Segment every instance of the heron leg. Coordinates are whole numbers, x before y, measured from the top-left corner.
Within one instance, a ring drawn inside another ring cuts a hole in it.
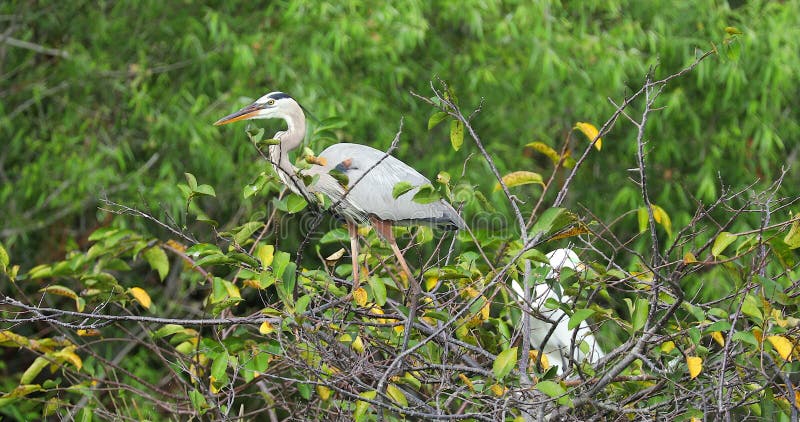
[[[391,222],[372,217],[371,222],[376,231],[388,242],[395,256],[399,262],[403,270],[406,274],[409,280],[410,286],[415,292],[419,292],[419,286],[404,257],[397,244],[392,231],[392,226]]]
[[[416,316],[419,304],[419,298],[421,294],[421,287],[415,278],[407,264],[397,244],[392,231],[392,223],[372,217],[371,222],[376,231],[390,244],[394,254],[407,276],[409,281],[409,290],[407,294],[407,298],[409,302],[409,314],[404,329],[404,333],[402,345],[403,350],[408,348],[411,333],[411,329]]]
[[[360,267],[358,263],[359,246],[358,243],[358,229],[357,225],[351,222],[347,222],[348,230],[350,236],[351,244],[352,273],[353,277],[353,283],[352,292],[360,288]]]

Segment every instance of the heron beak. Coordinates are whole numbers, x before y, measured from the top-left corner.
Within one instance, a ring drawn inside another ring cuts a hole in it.
[[[214,123],[215,126],[219,126],[235,122],[237,121],[249,119],[255,117],[262,108],[260,104],[253,103],[231,114],[220,119]]]

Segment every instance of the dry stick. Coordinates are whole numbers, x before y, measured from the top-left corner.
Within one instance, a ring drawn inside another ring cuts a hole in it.
[[[102,323],[92,324],[84,323],[76,324],[66,323],[57,319],[61,317],[74,317],[107,322],[122,321],[130,321],[161,324],[172,324],[192,326],[205,326],[243,324],[250,325],[257,325],[266,321],[274,325],[281,323],[281,318],[275,317],[263,317],[259,316],[209,319],[188,319],[166,318],[131,315],[114,315],[96,314],[32,306],[27,305],[7,296],[1,296],[0,304],[8,305],[19,308],[36,315],[36,317],[11,319],[5,318],[0,318],[0,322],[24,322],[46,320],[71,329],[90,329],[108,325]]]
[[[502,189],[516,217],[520,233],[520,237],[523,244],[529,244],[529,238],[525,220],[514,197],[503,179],[492,158],[488,153],[481,140],[471,125],[469,120],[479,112],[480,108],[476,109],[467,119],[456,104],[445,97],[441,92],[437,91],[432,81],[429,85],[443,106],[443,110],[464,125],[487,163]],[[523,386],[529,387],[531,384],[526,372],[530,347],[530,337],[531,315],[527,314],[522,318],[522,356],[518,364]],[[532,287],[530,283],[531,266],[530,260],[526,259],[523,262],[523,297],[529,304],[532,299]],[[411,93],[425,101],[432,104],[430,100],[421,96]],[[447,90],[447,85],[440,80],[440,84]],[[537,234],[536,241],[541,237]]]
[[[737,311],[734,316],[730,331],[724,344],[722,358],[719,381],[719,387],[717,392],[718,412],[723,414],[726,420],[730,420],[730,410],[726,405],[723,409],[723,404],[729,401],[733,393],[731,389],[725,389],[725,371],[727,367],[729,351],[731,347],[733,333],[737,320],[741,314],[742,308],[744,304],[744,300],[739,302]],[[787,173],[783,168],[779,179],[772,185],[774,189],[772,193],[766,200],[764,205],[766,213],[762,219],[761,225],[758,230],[760,249],[760,275],[763,276],[766,269],[766,254],[763,237],[764,231],[768,230],[772,228],[769,224],[769,204],[773,199],[784,178]],[[795,400],[795,396],[793,393],[789,395],[792,409],[792,420],[797,420],[797,406]],[[791,383],[786,376],[786,386],[790,386],[790,391],[795,391]],[[727,391],[727,400],[724,399]],[[778,370],[783,377],[782,371]],[[796,217],[791,220],[798,219]]]
[[[595,395],[633,362],[644,349],[645,344],[649,342],[667,322],[679,307],[683,300],[683,293],[675,278],[678,274],[674,274],[667,281],[671,284],[678,299],[670,306],[658,321],[651,323],[656,313],[655,306],[652,306],[641,337],[635,343],[632,338],[618,349],[624,350],[631,346],[627,355],[602,376],[599,381],[584,394],[573,400],[573,404],[577,406],[589,402],[591,397]],[[627,98],[614,114],[603,126],[591,144],[594,145],[601,136],[609,131],[615,121],[635,98],[644,93],[646,97],[645,108],[642,114],[642,120],[636,124],[638,129],[637,138],[639,168],[640,176],[644,176],[646,170],[643,156],[644,130],[648,114],[652,111],[651,107],[655,98],[650,98],[653,88],[659,89],[669,81],[692,70],[704,59],[715,52],[712,50],[704,54],[689,66],[677,73],[655,82],[651,80],[649,74],[641,89],[631,97]],[[556,420],[568,411],[569,407],[562,406],[546,418],[550,420]],[[553,206],[558,206],[563,201],[566,194],[566,189],[562,189]],[[642,178],[640,187],[644,196],[647,194],[646,186],[646,179]],[[573,178],[579,166],[577,163],[567,180],[566,184]],[[579,163],[585,160],[588,154],[588,148],[578,162]],[[656,242],[655,230],[651,229],[651,239]],[[650,208],[650,225],[654,227],[652,211]],[[659,264],[660,259],[656,259],[652,264]],[[654,260],[659,251],[655,250],[654,255]],[[645,197],[645,201],[649,204],[649,197]],[[654,276],[659,277],[657,272],[653,271]]]

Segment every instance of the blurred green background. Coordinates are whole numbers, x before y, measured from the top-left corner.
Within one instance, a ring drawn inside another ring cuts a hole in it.
[[[346,124],[334,132],[338,140],[359,142],[386,149],[404,118],[402,141],[396,155],[432,179],[442,169],[491,196],[494,181],[483,159],[467,159],[478,150],[469,141],[457,152],[450,147],[447,125],[426,130],[432,109],[409,93],[431,96],[430,81],[439,77],[454,88],[464,109],[482,108],[473,123],[503,172],[526,169],[547,175],[552,167],[546,158],[522,146],[538,140],[559,149],[578,120],[601,125],[615,110],[608,97],[618,102],[640,86],[649,69],[662,78],[693,62],[701,52],[716,48],[720,52],[666,90],[648,128],[651,194],[679,226],[687,222],[698,201],[709,202],[718,196],[721,185],[769,184],[783,168],[797,163],[800,50],[800,1],[586,1],[469,1],[339,2],[295,1],[252,2],[78,1],[53,2],[9,1],[0,4],[0,197],[0,239],[23,267],[62,257],[66,251],[84,246],[89,232],[111,222],[111,217],[97,208],[101,197],[180,220],[185,202],[176,186],[188,171],[216,188],[217,198],[204,200],[204,210],[225,227],[263,207],[264,198],[243,199],[242,190],[266,166],[245,137],[243,125],[217,128],[210,123],[267,92],[280,89],[295,97],[322,120],[337,116]],[[644,205],[626,169],[635,167],[635,131],[631,124],[621,119],[598,153],[593,153],[572,187],[567,206],[583,206],[608,220]],[[782,193],[789,197],[800,195],[798,171],[789,172]],[[156,230],[140,219],[116,217],[116,224]],[[534,204],[541,189],[533,185],[519,192],[528,205]],[[742,31],[735,43],[725,44],[727,26]],[[571,147],[576,154],[586,146],[583,137],[571,136]],[[281,127],[279,122],[258,123],[271,133]],[[637,231],[635,213],[621,223]],[[317,151],[329,141],[319,138],[310,145]],[[467,216],[479,213],[480,205],[470,205]]]

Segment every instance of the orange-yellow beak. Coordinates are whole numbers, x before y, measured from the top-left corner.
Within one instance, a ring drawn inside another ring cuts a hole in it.
[[[227,124],[242,120],[250,119],[256,116],[258,112],[262,109],[261,105],[254,103],[243,108],[231,114],[220,119],[213,124],[216,126],[218,126]]]

